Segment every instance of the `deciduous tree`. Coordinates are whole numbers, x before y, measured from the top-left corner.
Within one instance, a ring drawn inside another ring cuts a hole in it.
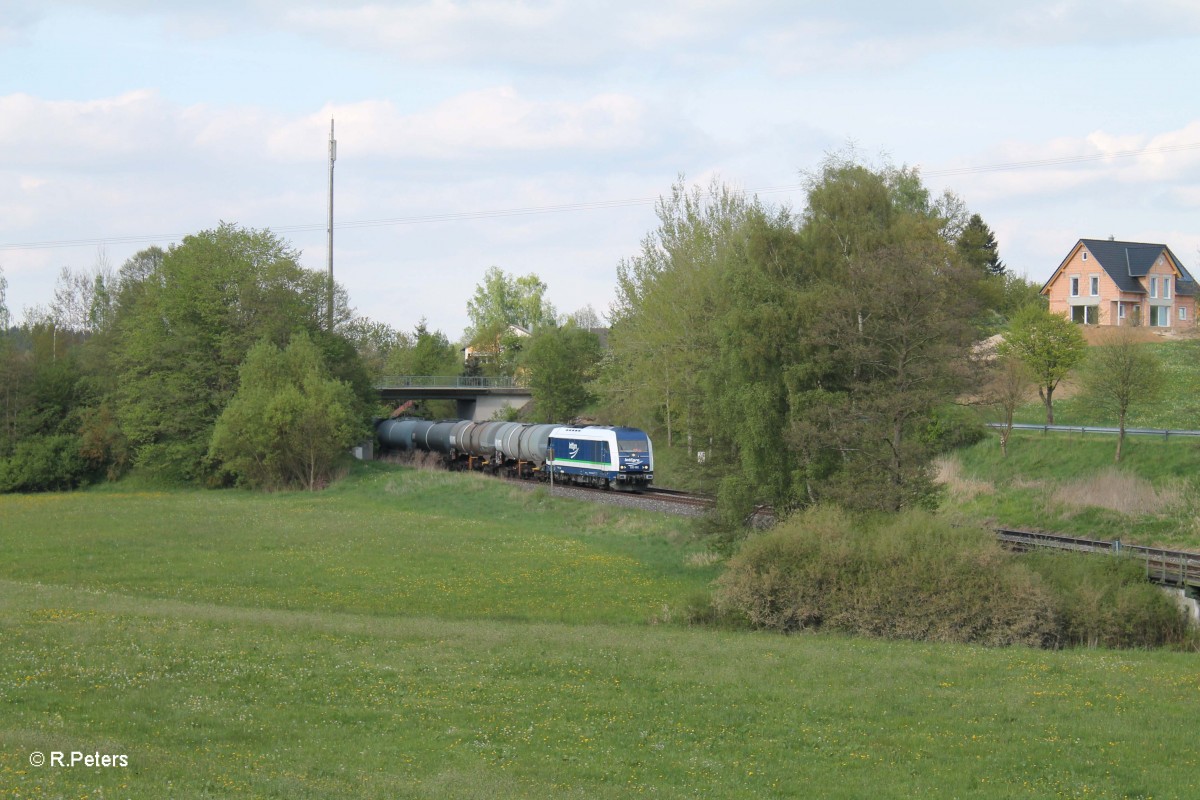
[[[845,291],[832,290],[806,335],[813,361],[807,379],[798,380],[793,434],[800,449],[810,455],[808,474],[817,495],[849,507],[889,510],[928,504],[934,495],[930,467],[934,449],[918,432],[934,410],[959,393],[967,383],[967,353],[973,340],[971,295],[960,290],[970,273],[940,238],[915,238],[856,256],[847,264]]]
[[[960,225],[962,206],[951,196],[933,200],[914,170],[870,167],[835,156],[810,177],[807,210],[798,218],[785,209],[773,210],[716,184],[707,191],[676,186],[659,205],[660,227],[645,240],[640,254],[618,266],[618,298],[612,310],[611,359],[602,381],[608,407],[664,436],[667,454],[678,440],[697,438],[709,455],[699,474],[718,497],[718,508],[726,524],[735,524],[760,501],[784,509],[829,498],[862,508],[886,509],[925,502],[933,494],[926,469],[932,450],[922,435],[928,413],[960,389],[980,275],[964,269],[949,237]]]
[[[187,481],[214,478],[213,465],[207,458],[213,425],[238,387],[238,369],[252,345],[265,338],[278,345],[288,342],[293,332],[306,331],[325,356],[334,374],[367,394],[371,386],[351,346],[339,336],[324,331],[324,309],[328,291],[324,275],[300,268],[296,251],[271,232],[225,225],[190,236],[164,254],[150,252],[123,268],[119,293],[114,370],[119,379],[113,407],[134,454],[134,463],[169,479]]]
[[[327,484],[338,461],[345,457],[349,447],[365,435],[366,428],[357,410],[356,396],[349,385],[331,377],[318,348],[305,333],[297,333],[284,351],[265,338],[250,351],[239,372],[239,390],[216,421],[208,454],[249,486],[271,488],[296,486],[312,491]]]
[[[1003,420],[1003,426],[1000,431],[1000,441],[1003,457],[1007,455],[1016,410],[1030,398],[1033,386],[1029,371],[1024,362],[1013,355],[996,356],[983,392],[983,401],[1000,409]]]
[[[1025,364],[1037,386],[1046,411],[1046,425],[1053,425],[1053,394],[1060,381],[1084,360],[1086,353],[1086,342],[1078,326],[1062,316],[1037,305],[1029,305],[1020,311],[1013,319],[1003,341],[998,348],[999,355],[1010,355],[1019,359]]]
[[[495,373],[511,373],[516,367],[522,338],[511,335],[510,326],[516,326],[531,333],[543,326],[556,324],[555,309],[545,298],[546,285],[535,273],[513,278],[494,265],[486,272],[483,283],[477,285],[474,295],[468,302],[467,309],[470,324],[464,335],[466,342],[483,357],[484,367]]]
[[[7,334],[10,323],[10,315],[8,310],[6,297],[8,284],[3,270],[3,266],[0,264],[0,337]]]
[[[543,326],[532,336],[525,350],[523,365],[529,372],[529,378],[537,419],[543,422],[568,422],[592,400],[590,384],[596,376],[600,359],[600,344],[596,335],[571,323],[559,327]]]
[[[1160,359],[1147,344],[1139,341],[1133,327],[1117,327],[1107,331],[1101,344],[1090,349],[1082,372],[1084,400],[1088,405],[1116,419],[1119,430],[1114,460],[1120,463],[1126,432],[1127,417],[1131,409],[1154,402],[1161,394],[1165,381],[1165,375]]]
[[[428,329],[426,320],[422,317],[411,334],[403,334],[404,344],[391,350],[385,371],[389,375],[428,376],[457,376],[463,374],[464,362],[461,348],[452,343],[442,331]],[[418,400],[414,405],[413,414],[430,418],[447,418],[455,415],[456,411],[454,400]]]

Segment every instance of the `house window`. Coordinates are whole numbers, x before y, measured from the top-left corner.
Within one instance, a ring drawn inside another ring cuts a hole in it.
[[[1089,324],[1091,325],[1098,324],[1099,318],[1099,306],[1074,306],[1072,309],[1072,319],[1075,323],[1082,324]]]
[[[1088,253],[1086,250],[1082,252],[1082,260],[1085,261],[1088,259]]]
[[[1090,278],[1090,295],[1096,298],[1099,294],[1099,275],[1092,275]]]
[[[1171,295],[1171,277],[1163,277],[1162,282],[1163,294],[1163,298],[1170,299]]]
[[[1185,306],[1179,306],[1178,309],[1178,317],[1180,321],[1187,321],[1187,310]]]
[[[1079,276],[1072,276],[1070,279],[1070,297],[1079,297],[1080,280]]]
[[[1158,281],[1157,277],[1150,277],[1150,298],[1158,298]]]
[[[1150,326],[1155,327],[1168,327],[1170,324],[1170,306],[1150,306]]]
[[[1126,307],[1124,303],[1118,303],[1118,318],[1122,320],[1126,318]]]

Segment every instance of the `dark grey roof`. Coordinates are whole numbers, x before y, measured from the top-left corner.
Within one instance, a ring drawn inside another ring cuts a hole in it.
[[[1159,255],[1165,250],[1182,275],[1176,280],[1175,291],[1177,295],[1191,296],[1196,293],[1196,283],[1179,258],[1165,244],[1159,244],[1117,241],[1105,239],[1080,239],[1082,243],[1123,292],[1136,293],[1145,293],[1145,289],[1137,279],[1145,277]]]

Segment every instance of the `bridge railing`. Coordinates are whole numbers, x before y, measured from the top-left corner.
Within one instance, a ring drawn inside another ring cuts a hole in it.
[[[512,377],[452,376],[384,376],[376,382],[376,389],[432,388],[443,389],[474,388],[472,389],[523,389],[528,387],[525,380]]]
[[[1084,552],[1121,554],[1142,559],[1145,563],[1147,577],[1152,581],[1166,585],[1200,587],[1200,554],[1184,551],[1178,551],[1124,544],[1118,540],[1112,541],[1072,537],[1051,533],[1005,529],[996,529],[996,533],[1001,542],[1020,549],[1028,549],[1036,547]]]

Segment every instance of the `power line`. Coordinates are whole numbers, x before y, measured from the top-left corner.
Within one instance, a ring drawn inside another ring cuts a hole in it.
[[[659,201],[659,197],[593,201],[540,206],[468,211],[340,222],[335,227],[342,230],[476,220],[653,205]],[[946,177],[1068,165],[1157,154],[1200,150],[1200,142],[1077,156],[1065,156],[978,166],[970,166],[921,171],[922,177]],[[61,240],[51,240],[11,243],[0,243],[0,250],[45,249],[124,244],[138,244],[180,240],[191,233],[164,233]],[[807,188],[806,184],[789,184],[748,189],[745,193],[757,195],[799,191]],[[276,233],[314,232],[327,229],[327,223],[304,224],[270,227]]]
[[[923,172],[924,176],[940,177],[1052,166],[1064,165],[1119,158],[1126,158],[1152,154],[1181,152],[1200,149],[1200,142],[1132,150],[1118,151],[1109,153],[1073,156],[1066,156],[985,166],[953,168]]]

